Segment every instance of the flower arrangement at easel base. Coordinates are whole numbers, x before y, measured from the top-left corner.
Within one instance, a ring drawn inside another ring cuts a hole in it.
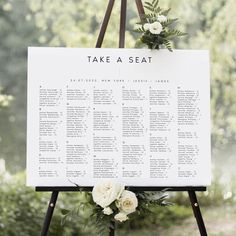
[[[139,192],[135,193],[126,188],[123,184],[117,182],[111,181],[106,181],[97,184],[93,188],[92,192],[83,192],[84,197],[73,210],[69,210],[63,209],[61,211],[63,216],[62,221],[62,225],[64,225],[66,221],[71,221],[80,219],[86,215],[87,217],[82,224],[88,227],[92,227],[96,226],[97,235],[106,235],[110,228],[114,227],[113,223],[116,222],[120,223],[130,220],[134,219],[136,214],[140,215],[144,214],[151,213],[150,208],[154,206],[166,206],[172,203],[166,202],[167,196],[165,190],[158,192]],[[84,190],[76,184],[80,191]]]
[[[175,38],[176,37],[185,36],[186,34],[176,29],[172,28],[172,24],[176,22],[178,19],[176,18],[172,19],[167,17],[170,11],[170,8],[166,10],[164,10],[158,6],[159,2],[159,0],[154,0],[151,2],[145,2],[144,4],[144,8],[149,12],[141,16],[141,22],[136,23],[140,26],[134,31],[142,34],[137,43],[138,44],[145,44],[147,45],[149,49],[159,49],[162,45],[166,47],[169,51],[172,51],[171,40]]]

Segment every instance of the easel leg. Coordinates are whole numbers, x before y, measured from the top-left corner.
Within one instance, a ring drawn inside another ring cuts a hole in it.
[[[110,227],[109,231],[110,229],[109,233],[109,236],[115,236],[115,221],[111,220],[113,221],[111,221],[112,227]]]
[[[45,217],[43,226],[40,236],[47,236],[48,231],[51,221],[53,213],[56,203],[58,195],[59,192],[57,191],[53,191],[51,197],[48,207],[47,212]]]
[[[145,13],[144,8],[142,2],[142,0],[135,0],[139,15],[141,21],[143,21],[143,16]]]
[[[98,38],[96,44],[95,48],[101,48],[105,34],[110,18],[113,7],[115,0],[109,0],[109,1],[105,14],[101,27]]]
[[[197,197],[195,191],[188,191],[189,196],[190,200],[194,215],[196,219],[198,225],[199,231],[201,236],[207,236],[207,232],[205,226],[200,209],[197,199]]]
[[[125,46],[125,38],[126,22],[126,18],[127,4],[127,0],[121,0],[121,4],[120,17],[120,23],[119,40],[119,48],[124,48]]]

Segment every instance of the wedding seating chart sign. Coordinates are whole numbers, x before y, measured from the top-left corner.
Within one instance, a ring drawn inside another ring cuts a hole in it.
[[[72,181],[82,186],[92,186],[103,179],[113,179],[121,182],[128,186],[205,186],[210,184],[210,91],[209,60],[208,51],[200,50],[175,50],[171,53],[166,50],[127,49],[101,49],[55,48],[29,47],[28,52],[27,149],[27,186],[73,186]]]

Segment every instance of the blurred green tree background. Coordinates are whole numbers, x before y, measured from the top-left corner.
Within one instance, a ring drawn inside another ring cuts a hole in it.
[[[24,188],[24,175],[18,172],[24,172],[26,160],[26,121],[27,93],[27,46],[34,46],[94,47],[104,13],[108,1],[100,0],[87,1],[79,0],[0,0],[0,139],[0,159],[5,159],[6,167],[13,179],[22,179],[18,182],[23,192],[19,193],[39,200],[38,195]],[[174,42],[175,49],[209,49],[211,61],[211,106],[212,128],[212,140],[213,184],[206,193],[200,195],[206,205],[211,205],[212,201],[218,204],[236,201],[235,192],[235,176],[234,172],[236,129],[236,29],[236,4],[235,0],[161,0],[160,4],[164,7],[172,7],[170,14],[179,18],[179,29],[188,33],[188,36]],[[117,47],[118,43],[119,17],[119,0],[115,5],[105,38],[103,47]],[[130,0],[128,4],[126,42],[126,47],[131,48],[135,47],[137,35],[132,31],[139,18],[135,6],[135,0]],[[4,206],[4,195],[12,194],[14,201],[20,201],[23,209],[32,215],[22,216],[30,218],[35,212],[27,204],[25,198],[20,199],[17,192],[13,190],[17,188],[17,184],[10,188],[5,187],[6,182],[2,176],[0,183],[4,184],[0,192],[3,196],[0,200],[0,207]],[[6,208],[3,217],[0,209],[0,230],[1,228],[1,218],[10,227],[8,219],[17,214],[12,208],[9,212]],[[179,203],[183,204],[186,198],[179,194],[175,199]],[[28,227],[22,235],[33,235]],[[15,235],[13,231],[5,231],[4,236]],[[65,235],[76,235],[71,232],[63,231]],[[36,203],[35,209],[41,209],[42,205]],[[55,233],[54,235],[62,235],[62,231]],[[19,226],[18,233],[21,227],[18,219]],[[0,177],[1,173],[1,161],[0,163]],[[222,235],[230,235],[232,234],[218,234]],[[45,202],[44,198],[41,203]]]
[[[4,92],[12,95],[16,98],[9,108],[0,110],[0,157],[6,160],[7,168],[13,172],[23,170],[25,166],[26,108],[27,46],[55,46],[78,47],[94,47],[103,15],[108,1],[95,0],[92,2],[84,0],[72,0],[68,1],[60,0],[8,0],[0,0],[0,84]],[[174,42],[175,48],[200,49],[209,49],[211,58],[211,71],[212,141],[213,151],[223,150],[234,144],[236,136],[236,98],[235,94],[236,82],[235,56],[236,46],[236,27],[233,26],[236,21],[236,4],[234,0],[212,0],[208,1],[192,0],[162,0],[161,5],[172,8],[172,15],[179,17],[180,29],[187,32],[189,36]],[[119,24],[119,10],[120,4],[116,4],[107,31],[103,47],[117,47]],[[126,47],[130,48],[134,47],[137,35],[132,31],[138,19],[134,1],[128,1]]]

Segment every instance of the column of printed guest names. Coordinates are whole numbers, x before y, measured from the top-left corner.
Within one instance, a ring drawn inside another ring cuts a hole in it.
[[[38,89],[39,89],[39,107],[38,116],[39,120],[38,129],[39,127],[38,134],[38,176],[41,178],[55,178],[63,175],[63,169],[61,168],[64,164],[63,149],[62,151],[63,140],[60,138],[63,134],[63,130],[62,128],[64,120],[63,101],[63,89],[55,87],[56,88],[50,88],[40,85]]]
[[[90,170],[87,168],[90,163],[92,153],[91,152],[92,147],[90,135],[91,131],[91,121],[92,97],[91,92],[84,84],[82,87],[78,84],[73,84],[69,83],[66,87],[66,142],[65,146],[66,168],[65,173],[67,178],[71,180],[71,179],[75,178],[79,185],[79,180],[87,177],[90,175]]]
[[[174,91],[170,85],[168,80],[154,80],[153,84],[149,86],[149,130],[150,166],[150,178],[159,179],[167,179],[172,177],[175,155],[176,143],[175,139],[176,127],[176,118],[174,96]]]
[[[200,92],[198,89],[192,90],[194,89],[184,88],[178,87],[177,93],[178,109],[178,178],[192,178],[196,177],[199,163],[200,151],[200,137],[199,137],[201,117],[201,113],[199,103],[200,105]]]
[[[93,150],[93,178],[118,178],[120,171],[120,152],[121,138],[120,134],[121,126],[120,118],[121,120],[120,107],[120,92],[116,84],[110,82],[110,81],[102,81],[98,84],[94,84],[92,92],[93,100],[92,120],[93,128],[92,136]]]
[[[147,172],[147,167],[149,166],[148,153],[148,128],[148,97],[147,82],[146,80],[140,81],[131,80],[130,84],[125,84],[122,88],[122,153],[122,176],[124,179],[129,178],[144,178],[148,177]]]

